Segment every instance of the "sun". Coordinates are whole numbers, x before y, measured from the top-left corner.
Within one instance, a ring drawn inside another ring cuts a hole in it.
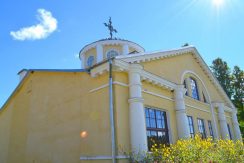
[[[212,0],[213,4],[217,7],[221,6],[224,2],[224,0]]]

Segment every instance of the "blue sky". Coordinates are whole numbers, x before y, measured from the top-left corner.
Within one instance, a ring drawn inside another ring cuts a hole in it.
[[[166,0],[162,1],[156,0],[125,0],[121,1],[115,0],[81,0],[64,1],[56,0],[37,0],[33,1],[1,0],[0,11],[1,11],[0,18],[1,22],[0,29],[0,107],[3,104],[17,85],[19,81],[17,74],[22,68],[33,69],[75,69],[80,68],[80,64],[79,60],[76,56],[81,48],[89,43],[100,39],[110,37],[107,29],[103,26],[103,22],[107,22],[110,15],[112,18],[113,24],[118,32],[117,37],[133,41],[144,47],[147,51],[164,50],[178,48],[182,45],[187,42],[192,45],[196,46],[205,61],[209,66],[215,58],[220,57],[228,63],[231,68],[235,65],[237,65],[244,69],[244,0],[223,0],[222,5],[218,6],[214,5],[213,0]],[[39,35],[35,35],[36,30],[39,30]]]

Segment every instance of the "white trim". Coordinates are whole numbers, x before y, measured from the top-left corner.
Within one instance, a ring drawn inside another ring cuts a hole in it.
[[[90,73],[92,77],[96,77],[98,75],[102,75],[104,73],[109,71],[109,65],[107,61],[106,63],[104,63],[96,67],[92,68]]]
[[[174,99],[172,98],[161,95],[147,90],[145,89],[143,89],[142,92],[148,94],[158,97],[164,99],[171,101],[174,101]]]
[[[176,84],[163,78],[151,73],[146,71],[142,69],[139,74],[140,74],[142,82],[143,80],[153,84],[154,85],[158,85],[156,86],[162,87],[169,90],[174,90],[176,88]],[[97,67],[94,67],[91,71],[91,75],[92,77],[96,77],[97,75],[101,75],[106,72],[108,72],[109,66],[108,68],[108,63],[105,63]],[[129,64],[123,61],[114,59],[114,66],[117,66],[120,71],[129,71],[131,64]]]
[[[129,85],[128,84],[117,81],[114,81],[113,84],[120,85],[120,86],[129,87]]]
[[[91,93],[99,90],[105,88],[109,86],[109,84],[105,84],[101,86],[100,86],[89,91],[89,93]]]
[[[225,115],[225,117],[233,119],[231,118],[233,117],[226,115]],[[213,114],[217,115],[220,113],[216,112]]]
[[[234,110],[228,107],[229,106],[225,106],[224,111],[232,113],[233,111]]]
[[[105,88],[109,86],[109,84],[106,84],[102,85],[96,88],[90,90],[89,93],[91,93],[99,90]],[[121,86],[128,87],[128,84],[123,83],[118,81],[114,81],[113,84],[120,85]]]
[[[112,158],[112,156],[80,156],[80,160],[111,160]],[[127,159],[130,157],[123,155],[118,155],[120,156],[116,156],[116,159]]]
[[[111,39],[113,40],[107,39],[109,40],[105,40],[97,41],[86,46],[81,50],[79,54],[80,58],[82,58],[80,57],[86,53],[84,52],[86,52],[92,48],[96,48],[97,45],[120,45],[124,46],[122,45],[126,44],[130,47],[134,48],[135,49],[139,52],[143,52],[145,51],[144,48],[137,44],[133,42],[124,40],[117,40]]]
[[[165,79],[163,79],[163,78],[151,73],[144,70],[142,70],[141,73],[142,80],[148,81],[149,82],[155,85],[157,85],[165,88],[170,90],[174,90],[176,88],[176,84]]]
[[[205,85],[203,81],[200,77],[199,75],[198,75],[194,72],[190,70],[186,70],[182,73],[181,78],[181,83],[183,83],[184,79],[184,78],[187,73],[192,74],[198,78],[201,82],[201,83],[203,86],[205,91],[206,91],[208,98],[208,102],[211,102],[210,94],[209,93],[206,86]],[[198,92],[201,93],[203,92]]]
[[[210,111],[205,110],[198,107],[187,104],[185,104],[186,106],[199,110],[204,112],[211,113]]]
[[[203,102],[195,99],[189,96],[185,95],[184,96],[184,97],[190,100],[200,103],[209,107],[210,107],[210,104],[208,103]]]

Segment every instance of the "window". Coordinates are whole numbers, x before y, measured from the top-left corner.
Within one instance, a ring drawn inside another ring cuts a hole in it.
[[[152,108],[146,107],[145,109],[147,133],[148,147],[149,151],[150,150],[153,144],[169,144],[169,140],[167,123],[166,112],[157,110]]]
[[[187,87],[186,80],[185,78],[183,85],[184,83],[184,87],[186,90],[185,96],[186,94],[188,97],[188,93],[187,90],[188,92]]]
[[[197,85],[196,79],[195,81],[193,78],[190,78],[190,84],[192,92],[192,97],[197,100],[199,100],[199,97]]]
[[[95,56],[89,56],[87,60],[87,66],[91,67],[92,66],[93,66],[95,58],[93,57]]]
[[[206,104],[207,102],[207,101],[204,93],[202,91],[203,98],[203,100]]]
[[[198,117],[197,121],[198,119],[198,128],[199,132],[202,136],[202,138],[206,138],[206,134],[205,130],[204,121],[203,119],[199,119]]]
[[[114,57],[119,55],[119,53],[115,50],[111,49],[113,50],[109,50],[107,53],[107,58],[109,58]]]
[[[210,120],[208,122],[209,133],[212,138],[214,138],[212,124]]]
[[[228,123],[227,126],[229,134],[230,139],[232,140],[232,136],[230,128],[230,125]]]
[[[188,120],[189,130],[190,128],[190,134],[191,138],[194,138],[194,125],[192,116],[187,116]]]

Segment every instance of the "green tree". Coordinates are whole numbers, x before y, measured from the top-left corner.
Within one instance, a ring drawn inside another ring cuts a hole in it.
[[[233,96],[233,100],[232,100],[236,108],[238,108],[238,120],[240,124],[240,128],[243,135],[244,131],[244,111],[243,104],[244,96],[244,71],[239,68],[238,66],[234,66],[233,72],[232,74],[232,78]]]
[[[212,62],[212,66],[209,67],[211,68],[213,73],[228,96],[230,98],[232,97],[233,93],[232,85],[231,83],[232,79],[231,75],[231,71],[226,62],[221,59],[222,58],[218,58],[216,59]]]
[[[244,93],[244,71],[239,68],[238,66],[234,66],[233,72],[231,74],[231,71],[226,62],[221,59],[222,58],[218,58],[213,61],[211,66],[209,67],[211,68],[213,73],[226,93],[232,101],[235,106],[238,110],[238,120],[240,124],[240,128],[243,136],[244,133],[244,111],[243,107]]]

